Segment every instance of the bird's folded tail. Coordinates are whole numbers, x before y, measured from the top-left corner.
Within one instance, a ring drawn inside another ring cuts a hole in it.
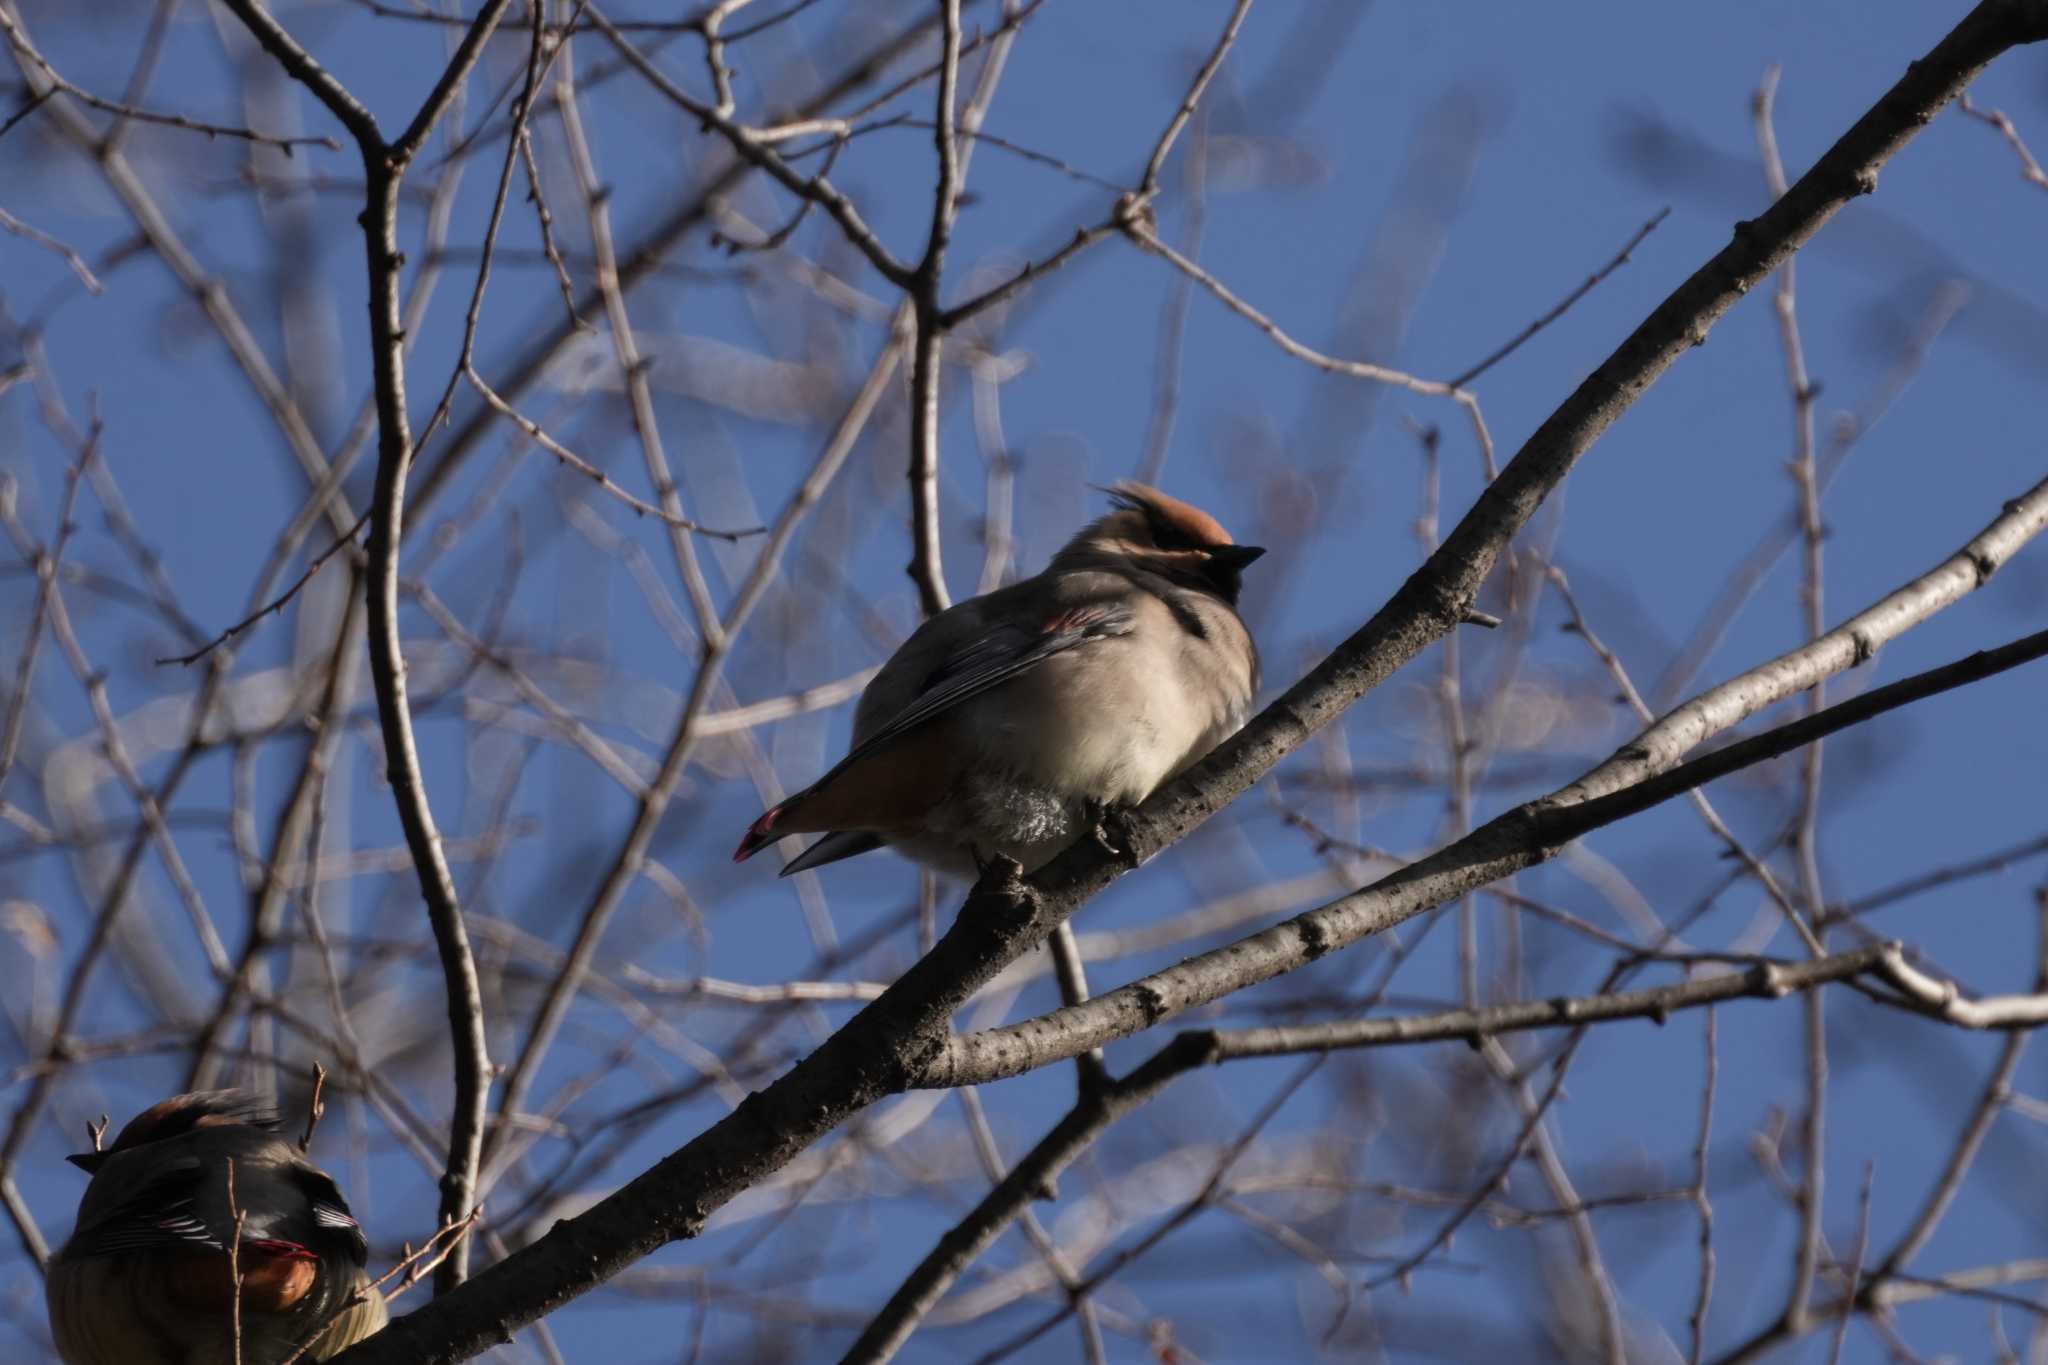
[[[768,844],[792,835],[820,833],[859,835],[863,832],[921,827],[935,801],[947,798],[959,748],[943,730],[927,726],[880,744],[865,741],[811,786],[793,793],[758,818],[746,831],[733,855],[736,862],[745,860]],[[802,870],[880,846],[877,838],[858,844],[842,841],[814,846],[784,871]]]
[[[842,831],[826,835],[785,865],[779,875],[784,877],[869,852],[884,845],[882,835],[867,831]]]
[[[881,835],[866,831],[841,831],[828,834],[784,866],[779,875],[784,876],[818,867],[879,848],[884,842]],[[794,798],[769,810],[756,820],[743,837],[733,855],[735,862],[744,861],[765,846],[787,836],[809,831],[790,827],[794,822],[787,817]]]

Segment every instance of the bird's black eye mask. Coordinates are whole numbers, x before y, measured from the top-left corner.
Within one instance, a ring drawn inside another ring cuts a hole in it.
[[[1211,547],[1199,544],[1189,535],[1177,526],[1147,512],[1148,530],[1156,546],[1167,551],[1207,550]]]

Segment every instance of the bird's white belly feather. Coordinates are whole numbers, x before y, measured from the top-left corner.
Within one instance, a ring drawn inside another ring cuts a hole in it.
[[[1230,734],[1244,720],[1250,697],[1250,672],[1190,669],[1184,628],[1177,621],[1163,630],[1096,641],[1048,659],[1037,667],[956,707],[942,722],[964,754],[946,799],[925,816],[925,828],[915,836],[892,835],[890,841],[909,856],[954,875],[973,877],[977,860],[1000,852],[1033,871],[1085,833],[1103,807],[1135,805]]]
[[[1151,652],[1120,643],[1059,658],[993,694],[969,723],[996,741],[1021,780],[1067,797],[1111,804],[1136,803],[1207,747],[1219,721],[1213,700],[1184,692],[1168,662],[1145,657]],[[1077,694],[1090,704],[1073,705]]]

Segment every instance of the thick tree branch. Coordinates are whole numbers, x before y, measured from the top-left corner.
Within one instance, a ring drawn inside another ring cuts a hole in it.
[[[967,1267],[1026,1207],[1042,1188],[1117,1120],[1187,1069],[1231,1060],[1446,1041],[1478,1044],[1503,1033],[1644,1018],[1663,1024],[1673,1012],[1744,998],[1773,1000],[1863,976],[1891,989],[1870,994],[1881,1002],[1968,1029],[2030,1030],[2048,1022],[2048,991],[1972,999],[1953,983],[1918,970],[1898,943],[1884,943],[1800,962],[1762,961],[1664,986],[1442,1011],[1434,1014],[1301,1025],[1187,1031],[1129,1077],[1089,1090],[1016,1169],[945,1235],[898,1289],[845,1357],[847,1363],[888,1360]],[[1616,797],[1663,799],[1909,702],[2048,654],[2048,630],[1892,685],[1704,758]],[[1960,1156],[1923,1219],[1939,1218],[1968,1158]],[[1882,1281],[1919,1243],[1909,1235],[1872,1280]],[[1983,1133],[1974,1125],[1963,1150],[1973,1152]],[[2006,1056],[2014,1059],[2023,1036],[2017,1032]],[[1570,814],[1587,818],[1583,805]]]
[[[1667,766],[1711,735],[1721,733],[1768,706],[1807,689],[1820,680],[1871,659],[1883,645],[1983,585],[2025,543],[2048,527],[2048,478],[2012,500],[1984,530],[1941,563],[1804,646],[1716,686],[1675,708],[1596,768],[1560,793],[1560,801],[1578,801],[1615,791]]]
[[[1182,1035],[1126,1077],[1083,1092],[1079,1101],[960,1222],[947,1232],[843,1356],[841,1365],[868,1365],[890,1359],[965,1268],[973,1263],[1030,1202],[1043,1196],[1072,1161],[1116,1121],[1141,1106],[1178,1076],[1212,1059],[1201,1035]]]
[[[1715,780],[1904,705],[2048,655],[2048,630],[1873,690],[1591,800],[1575,798],[1585,779],[1504,813],[1469,835],[1353,894],[1075,1006],[1029,1020],[950,1039],[920,1086],[976,1084],[1028,1071],[1132,1034],[1175,1014],[1285,973],[1509,874],[1546,861],[1576,838]],[[1908,991],[1929,1005],[1940,1003],[1931,989]]]
[[[258,0],[221,0],[293,79],[306,87],[346,129],[366,155],[371,147],[381,148],[384,140],[374,115],[278,23]],[[502,11],[503,5],[492,6]]]
[[[1304,1026],[1186,1032],[1128,1076],[1087,1094],[972,1210],[943,1235],[866,1328],[844,1358],[844,1365],[888,1360],[959,1277],[1041,1191],[1113,1124],[1188,1070],[1229,1060],[1349,1048],[1456,1040],[1473,1044],[1502,1032],[1632,1018],[1665,1019],[1672,1011],[1746,997],[1770,999],[1882,969],[1888,945],[1874,945],[1851,952],[1804,963],[1759,962],[1746,968],[1657,988],[1446,1011],[1439,1014]]]

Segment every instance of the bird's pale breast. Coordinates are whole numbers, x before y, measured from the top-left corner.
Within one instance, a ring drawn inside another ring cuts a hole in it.
[[[1238,727],[1248,701],[1250,680],[1208,661],[1193,667],[1188,653],[1216,654],[1212,641],[1191,636],[1157,598],[1139,598],[1141,612],[1160,618],[1135,631],[1054,657],[1038,668],[962,710],[962,731],[1008,758],[1024,778],[1061,794],[1109,804],[1135,804]]]

